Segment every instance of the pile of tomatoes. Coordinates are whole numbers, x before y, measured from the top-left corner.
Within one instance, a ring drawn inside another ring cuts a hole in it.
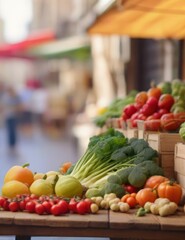
[[[156,87],[152,87],[147,91],[143,91],[138,93],[135,98],[135,102],[126,106],[123,110],[121,118],[125,121],[129,121],[130,127],[137,127],[138,120],[146,121],[145,129],[155,131],[159,130],[170,131],[175,131],[180,127],[181,123],[185,121],[185,112],[175,113],[171,113],[170,111],[175,102],[174,97],[170,94],[163,94],[160,88]]]
[[[0,196],[0,208],[5,211],[10,211],[14,212],[23,211],[30,213],[35,213],[40,215],[47,214],[51,214],[55,216],[58,216],[69,213],[75,213],[80,214],[95,213],[94,209],[93,211],[94,203],[89,199],[78,199],[74,198],[68,199],[64,199],[54,196],[41,196],[39,197],[33,194],[30,195],[24,194],[20,195],[17,195],[14,199],[9,199],[5,197]]]

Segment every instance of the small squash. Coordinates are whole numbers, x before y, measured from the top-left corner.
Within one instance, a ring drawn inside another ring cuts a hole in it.
[[[180,202],[182,195],[182,187],[174,181],[172,180],[168,180],[170,181],[166,181],[160,184],[157,189],[158,196],[161,198],[167,198],[171,201],[176,203],[178,205]]]
[[[143,187],[148,188],[157,188],[159,184],[168,180],[169,180],[169,179],[163,176],[159,175],[155,175],[150,177],[149,177],[145,183],[145,186]]]
[[[139,190],[136,195],[136,200],[141,207],[145,207],[144,206],[146,202],[151,202],[153,203],[157,198],[157,196],[156,191],[150,188],[144,188],[140,190]]]

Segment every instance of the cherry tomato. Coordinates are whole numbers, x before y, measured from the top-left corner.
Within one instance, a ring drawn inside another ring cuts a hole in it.
[[[10,203],[8,199],[5,199],[4,204],[3,202],[3,207],[2,207],[5,211],[9,211],[9,203]]]
[[[69,210],[73,212],[73,213],[77,213],[77,206],[78,202],[73,198],[71,200],[70,198],[69,205]]]
[[[126,203],[128,203],[130,207],[130,208],[134,208],[137,204],[136,198],[132,196],[129,196],[126,201]]]
[[[37,203],[35,206],[35,213],[40,214],[38,215],[43,215],[45,212],[45,208],[41,203]]]
[[[26,203],[25,210],[26,210],[30,213],[34,213],[35,211],[35,207],[36,203],[34,201],[30,201]]]
[[[124,187],[125,191],[129,193],[136,193],[137,192],[137,188],[135,186],[127,184],[125,184]]]
[[[87,204],[85,201],[80,201],[79,203],[78,201],[77,207],[76,205],[77,211],[78,213],[82,215],[87,213],[87,207],[88,209]]]
[[[52,206],[50,210],[51,212],[51,214],[55,215],[53,216],[57,216],[61,215],[61,207],[57,204],[56,204]]]
[[[46,213],[50,214],[51,213],[50,209],[51,210],[52,205],[50,201],[45,201],[41,204],[44,206],[45,210]]]
[[[127,194],[126,194],[121,198],[121,202],[126,202],[127,198],[131,196],[129,193]]]
[[[19,203],[19,206],[20,210],[24,211],[25,209],[26,204],[25,200],[21,200]]]
[[[59,205],[61,209],[61,214],[65,214],[70,211],[69,210],[68,204],[65,200],[60,200],[57,205]]]
[[[9,210],[13,212],[17,212],[19,209],[19,203],[14,201],[12,202],[10,202],[9,205]]]
[[[0,207],[3,207],[4,203],[6,200],[4,197],[0,196]]]
[[[87,208],[87,213],[88,213],[92,212],[90,211],[90,207],[92,203],[92,200],[87,198],[83,200],[86,202]]]

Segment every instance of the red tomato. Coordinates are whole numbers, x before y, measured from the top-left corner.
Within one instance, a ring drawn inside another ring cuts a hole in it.
[[[140,113],[137,118],[137,120],[141,120],[145,121],[147,117],[142,113]]]
[[[9,210],[13,212],[17,212],[19,209],[19,203],[14,201],[12,202],[10,202],[9,205]]]
[[[135,104],[130,104],[126,106],[123,110],[123,111],[126,115],[126,117],[127,115],[129,119],[136,111],[137,113],[137,110],[135,106],[133,105]]]
[[[162,108],[158,110],[158,112],[160,115],[160,117],[165,114],[170,112],[166,109],[164,108]]]
[[[134,103],[135,108],[136,106],[137,111],[139,111],[142,107],[144,104]]]
[[[161,125],[164,130],[169,131],[173,131],[177,130],[180,126],[180,122],[178,121],[174,118],[174,114],[172,113],[167,113],[169,114],[164,114],[161,118]]]
[[[72,213],[77,213],[77,206],[78,202],[73,198],[69,201],[69,206],[68,206],[70,211],[74,212]]]
[[[0,207],[3,207],[4,203],[6,200],[5,198],[0,196]]]
[[[86,202],[87,208],[87,213],[88,213],[92,212],[90,211],[90,207],[92,203],[92,200],[87,198],[83,200]]]
[[[162,109],[166,109],[166,110],[170,111],[171,108],[175,101],[174,100],[173,96],[170,94],[162,94],[159,99],[158,103],[158,107],[161,109],[162,107]]]
[[[34,213],[35,211],[35,207],[36,203],[34,201],[30,201],[26,203],[25,210],[26,210],[30,213]]]
[[[51,202],[47,201],[45,201],[41,204],[44,206],[45,210],[45,212],[49,214],[50,212],[50,210],[52,206]]]
[[[125,121],[130,118],[126,115],[127,114],[123,112],[121,116],[121,118]]]
[[[25,210],[26,202],[23,200],[22,199],[19,203],[19,206],[20,210],[24,211]]]
[[[127,204],[131,207],[129,208],[134,208],[137,204],[136,198],[132,196],[130,196],[126,199],[126,203],[129,203]]]
[[[77,213],[81,214],[82,215],[87,213],[88,205],[85,201],[82,201],[78,202],[78,203],[76,207],[77,209]]]
[[[41,203],[37,203],[35,206],[35,212],[40,215],[43,215],[45,212],[45,208]]]
[[[156,112],[158,107],[158,100],[154,97],[149,97],[145,105],[142,107],[141,112],[142,113],[146,116],[149,116]]]
[[[55,215],[56,216],[62,215],[61,214],[61,207],[57,204],[56,204],[52,206],[51,209],[51,214]]]
[[[5,211],[9,211],[9,207],[10,201],[9,203],[8,199],[6,199],[3,204],[3,207],[2,207]]]
[[[69,212],[69,208],[68,203],[64,200],[60,200],[57,205],[59,205],[61,209],[61,214],[67,214],[65,213]]]
[[[137,188],[134,186],[129,184],[125,184],[124,187],[125,191],[129,193],[136,193],[137,192]]]

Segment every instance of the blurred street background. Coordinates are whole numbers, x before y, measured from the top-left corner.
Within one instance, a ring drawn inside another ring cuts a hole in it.
[[[160,1],[154,0],[54,0],[0,0],[0,161],[1,165],[0,176],[0,187],[2,186],[4,175],[11,166],[29,163],[33,172],[45,172],[59,169],[62,164],[67,161],[75,163],[84,152],[87,146],[89,137],[99,132],[93,121],[96,116],[104,113],[111,102],[116,99],[125,97],[132,90],[143,91],[149,89],[151,82],[171,81],[175,79],[185,79],[185,66],[184,15],[185,9],[183,0]],[[13,237],[0,237],[5,240],[13,239]]]

